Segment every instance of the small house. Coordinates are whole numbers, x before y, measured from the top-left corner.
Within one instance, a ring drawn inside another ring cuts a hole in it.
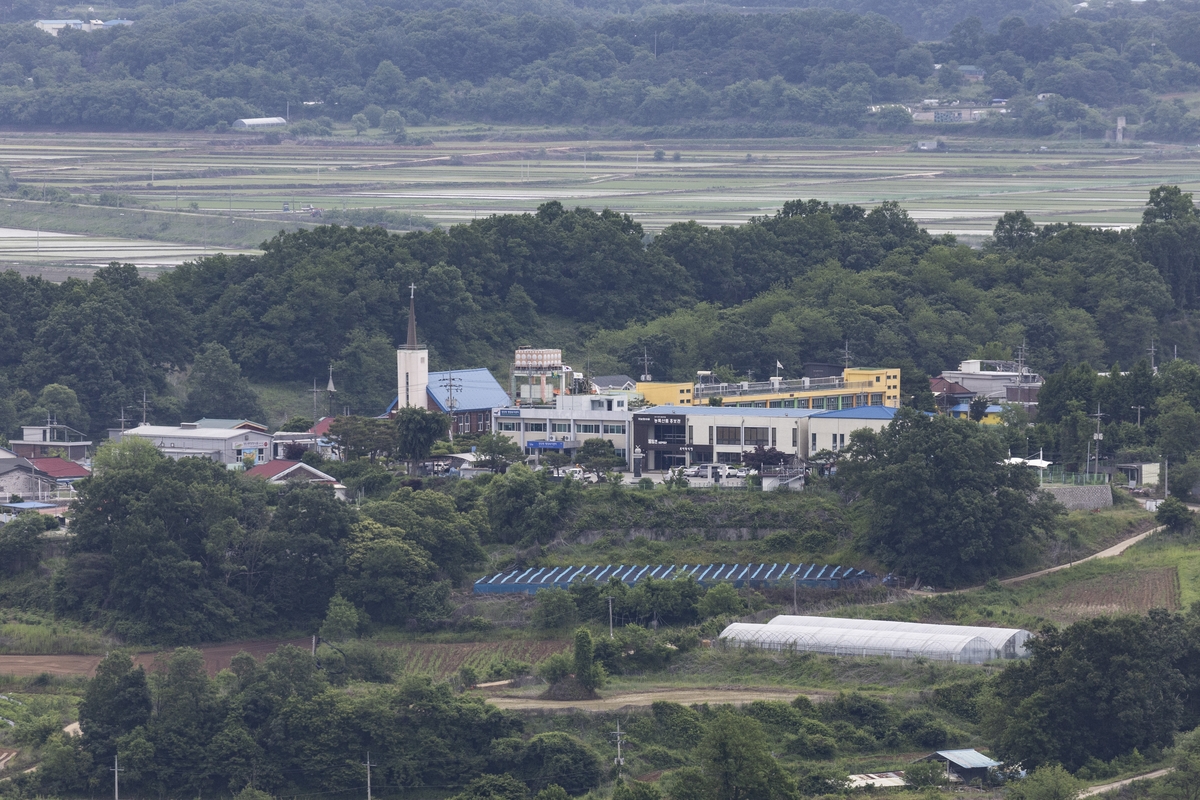
[[[960,781],[965,784],[970,784],[974,782],[986,783],[989,772],[1002,764],[972,749],[938,751],[917,761],[939,761],[946,764],[948,777],[953,781]]]

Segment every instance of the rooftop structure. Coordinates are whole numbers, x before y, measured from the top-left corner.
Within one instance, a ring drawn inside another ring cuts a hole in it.
[[[874,582],[877,577],[863,570],[832,565],[755,563],[751,564],[663,565],[619,565],[546,568],[518,568],[478,579],[473,590],[477,593],[522,593],[535,594],[539,589],[558,588],[566,589],[574,583],[587,582],[606,583],[614,579],[631,586],[648,578],[664,580],[692,577],[704,587],[729,582],[736,588],[746,587],[791,586],[834,589]]]
[[[720,398],[722,404],[752,407],[778,407],[815,408],[824,410],[873,405],[900,407],[900,370],[883,368],[845,368],[840,376],[810,377],[795,379],[772,378],[766,381],[733,383],[715,383],[703,381],[696,384],[692,402],[696,405],[705,404],[712,398]]]
[[[68,426],[51,423],[46,425],[28,425],[22,427],[22,439],[10,441],[10,448],[16,455],[28,458],[51,456],[58,451],[71,460],[82,460],[88,457],[92,444],[87,435]]]
[[[266,425],[249,420],[241,419],[202,418],[194,423],[197,427],[204,428],[213,428],[234,429],[251,430],[265,433],[268,429]]]

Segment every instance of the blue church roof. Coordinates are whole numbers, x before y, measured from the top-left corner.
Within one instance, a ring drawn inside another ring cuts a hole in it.
[[[428,376],[427,394],[442,412],[451,413],[448,406],[449,394],[448,379],[452,374],[455,385],[454,392],[457,412],[479,411],[512,405],[511,399],[487,368],[431,372]],[[398,396],[390,404],[385,415],[395,410],[398,404]]]

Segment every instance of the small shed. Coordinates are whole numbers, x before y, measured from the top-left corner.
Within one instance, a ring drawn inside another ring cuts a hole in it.
[[[287,119],[280,117],[265,117],[261,118],[244,118],[235,120],[232,126],[233,128],[248,129],[286,126],[288,123]]]
[[[986,782],[989,771],[1003,765],[973,749],[938,751],[917,761],[939,761],[947,764],[947,771],[951,778],[957,778],[965,784],[969,784],[974,781]]]

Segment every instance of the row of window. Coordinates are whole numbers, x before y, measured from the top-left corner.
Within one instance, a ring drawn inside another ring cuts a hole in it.
[[[626,431],[626,424],[598,423],[574,423],[574,430],[575,434],[595,434],[624,435]],[[522,423],[517,421],[508,421],[500,420],[498,424],[498,430],[505,432],[522,432]],[[547,433],[547,422],[524,422],[523,431],[529,433]],[[549,423],[549,433],[571,434],[572,430],[572,423]]]
[[[884,401],[883,393],[788,399],[763,401],[751,401],[736,403],[736,407],[775,408],[790,408],[824,410],[837,410],[868,406],[882,406]]]
[[[837,451],[845,447],[846,443],[844,433],[834,433],[829,435],[831,436],[831,441],[830,450]],[[815,453],[818,449],[818,434],[814,432],[811,436],[811,450]]]

